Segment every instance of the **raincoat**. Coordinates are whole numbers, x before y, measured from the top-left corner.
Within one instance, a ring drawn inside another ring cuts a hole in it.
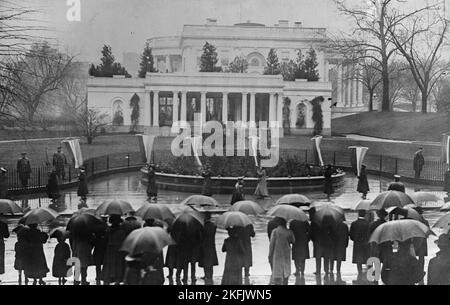
[[[269,195],[268,189],[267,186],[267,177],[265,169],[262,169],[257,171],[258,178],[258,182],[254,195],[258,197],[268,197]]]
[[[283,226],[278,226],[272,233],[270,240],[269,253],[269,261],[272,266],[272,279],[279,278],[285,279],[289,277],[291,273],[291,244],[295,244],[295,239],[294,235],[292,231]]]
[[[226,252],[225,264],[222,278],[221,285],[242,285],[242,268],[244,265],[244,254],[245,250],[241,239],[237,235],[233,235],[224,240],[224,243],[222,248],[222,252]]]
[[[36,228],[26,228],[21,230],[21,234],[23,234],[25,245],[23,253],[23,264],[25,276],[29,278],[37,279],[44,278],[49,270],[47,264],[43,248],[43,244],[47,242],[48,236]]]
[[[204,236],[201,248],[200,256],[199,261],[199,266],[204,268],[207,267],[218,266],[218,261],[215,243],[216,225],[210,221],[206,221],[204,227]]]
[[[370,223],[366,219],[362,218],[358,218],[358,220],[354,221],[351,225],[349,234],[350,238],[353,242],[353,251],[352,262],[356,264],[366,264],[368,257],[369,259],[370,250],[368,241],[370,237],[369,234],[369,229]]]
[[[292,247],[292,257],[294,261],[302,261],[310,258],[309,249],[309,238],[310,224],[306,221],[302,221],[294,220],[290,222],[290,229],[293,233],[295,238],[295,242]]]

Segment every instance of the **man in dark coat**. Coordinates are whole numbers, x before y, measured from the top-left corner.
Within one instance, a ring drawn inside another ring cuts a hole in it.
[[[415,177],[416,179],[420,178],[420,175],[422,170],[425,163],[425,161],[423,155],[423,149],[421,146],[418,151],[415,153],[413,163],[413,168],[415,173]]]
[[[367,194],[369,191],[370,190],[369,187],[366,170],[366,166],[364,165],[361,166],[360,174],[358,177],[357,192],[362,193],[362,198],[365,199],[366,199]]]
[[[334,235],[335,235],[334,248],[334,259],[336,262],[336,280],[338,284],[343,283],[341,275],[341,267],[342,261],[346,261],[346,250],[348,246],[349,236],[349,228],[345,222],[341,222],[337,224]],[[330,268],[331,274],[333,270],[333,267]]]
[[[205,279],[205,284],[209,285],[213,284],[213,267],[218,265],[218,261],[215,242],[216,229],[217,229],[216,225],[211,221],[211,213],[205,213],[204,234],[202,244],[200,251],[199,266],[204,269]]]
[[[363,272],[363,264],[366,264],[369,257],[370,252],[369,243],[369,231],[370,223],[365,218],[366,211],[360,210],[358,213],[358,219],[351,224],[349,234],[350,238],[353,242],[353,253],[352,262],[357,265],[358,275],[357,281],[362,280]]]
[[[212,196],[212,183],[211,181],[212,173],[209,167],[207,165],[201,172],[201,174],[204,179],[202,189],[202,195],[207,196]]]
[[[295,238],[295,242],[292,247],[292,257],[294,261],[296,269],[294,275],[304,277],[305,263],[306,259],[310,259],[309,248],[309,244],[308,246],[310,235],[309,237],[310,226],[308,222],[306,221],[292,220],[289,225],[290,229],[293,233]]]
[[[255,235],[254,226],[251,224],[245,227],[236,227],[238,234],[242,241],[244,246],[244,262],[243,260],[244,266],[243,265],[244,269],[245,280],[247,281],[249,280],[250,272],[250,267],[252,266],[252,262],[253,262],[251,238],[256,236]]]
[[[440,251],[436,253],[436,256],[429,261],[428,270],[427,285],[450,285],[450,236],[447,234],[441,234],[436,242],[438,247]]]
[[[9,194],[8,187],[9,189],[8,179],[7,174],[6,176],[7,171],[5,168],[1,167],[0,170],[0,199],[7,199],[8,197],[8,192]]]
[[[148,170],[147,175],[148,181],[147,190],[147,194],[149,201],[153,200],[156,201],[157,195],[156,173],[156,169],[154,165],[153,164],[149,164],[147,168]]]
[[[383,262],[390,251],[391,250],[390,242],[389,242],[378,244],[374,243],[370,243],[370,256],[373,257],[377,257]],[[371,235],[376,229],[376,228],[386,222],[386,219],[385,219],[388,215],[387,211],[383,209],[381,209],[376,211],[378,218],[378,219],[371,223],[369,227],[369,240]]]
[[[405,193],[405,185],[401,182],[400,181],[401,176],[399,175],[394,175],[394,182],[390,183],[388,187],[388,191],[390,190],[397,191]]]
[[[87,194],[89,193],[87,183],[87,179],[84,167],[80,167],[79,172],[79,177],[78,175],[79,182],[77,191],[77,195],[81,198],[82,201],[86,202],[87,198]]]
[[[67,160],[66,156],[62,152],[62,148],[61,146],[57,148],[57,152],[53,154],[53,166],[55,167],[56,171],[57,174],[60,179],[65,180],[65,165],[67,164]]]
[[[331,196],[334,192],[332,177],[333,171],[331,165],[327,165],[324,171],[324,191],[323,191],[327,196],[327,200],[330,200]]]
[[[418,257],[421,269],[422,270],[424,270],[425,261],[425,257],[428,256],[427,238],[415,238],[414,241],[413,240],[416,256]],[[422,207],[418,206],[414,208],[418,213],[421,217],[420,216],[420,221],[428,227],[429,227],[429,223],[428,222],[423,216],[423,211]],[[419,283],[423,285],[423,280]]]
[[[20,158],[17,162],[17,171],[23,188],[29,187],[28,186],[28,180],[30,179],[31,171],[31,165],[29,160],[26,156],[25,152],[22,153],[22,158]]]

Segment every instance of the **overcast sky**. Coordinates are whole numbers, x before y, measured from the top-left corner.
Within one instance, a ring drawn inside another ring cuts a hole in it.
[[[45,35],[56,39],[60,46],[68,46],[71,52],[78,54],[81,60],[92,61],[98,61],[102,44],[110,44],[117,59],[121,61],[123,52],[141,52],[146,39],[156,36],[179,35],[184,24],[203,24],[208,17],[217,18],[219,24],[228,25],[249,20],[272,26],[280,19],[288,19],[292,25],[294,21],[301,21],[305,27],[333,27],[340,26],[344,23],[337,16],[336,10],[332,0],[81,0],[81,22],[69,22],[66,17],[68,7],[65,0],[23,0],[32,3],[42,11],[39,18],[49,30]]]

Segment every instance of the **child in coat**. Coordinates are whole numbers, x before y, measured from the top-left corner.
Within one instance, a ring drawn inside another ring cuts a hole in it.
[[[64,285],[66,282],[67,271],[71,268],[66,264],[71,255],[71,251],[69,245],[65,241],[63,234],[55,234],[58,242],[54,250],[54,256],[52,268],[52,275],[58,279],[58,285]]]
[[[18,271],[18,284],[22,286],[22,273],[24,269],[23,264],[23,254],[25,250],[25,246],[23,238],[23,234],[19,232],[24,228],[26,228],[22,225],[18,225],[13,231],[17,236],[17,241],[14,246],[15,255],[14,268],[14,269]],[[29,278],[25,277],[25,285],[29,284],[28,283],[28,279]]]

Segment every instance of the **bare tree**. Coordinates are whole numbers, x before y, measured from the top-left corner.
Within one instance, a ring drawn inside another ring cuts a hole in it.
[[[333,48],[338,48],[342,54],[354,54],[356,49],[360,59],[369,58],[377,62],[381,68],[382,96],[382,111],[390,111],[391,106],[390,95],[390,89],[389,64],[397,51],[397,47],[392,41],[391,36],[396,34],[397,27],[410,18],[428,9],[428,6],[406,12],[397,8],[406,1],[398,0],[370,0],[366,1],[369,5],[361,7],[349,6],[345,0],[335,0],[339,11],[345,16],[349,17],[352,21],[354,26],[352,31],[347,35],[334,39]]]
[[[444,46],[448,27],[448,21],[441,16],[435,15],[432,22],[428,23],[423,19],[427,18],[423,15],[418,15],[411,18],[407,22],[398,25],[394,32],[390,29],[391,33],[390,38],[409,65],[413,78],[419,89],[421,94],[421,112],[427,113],[427,104],[428,98],[437,82],[442,77],[442,73],[448,69],[448,65],[441,64],[442,47]]]
[[[78,113],[77,124],[79,128],[82,133],[87,139],[87,144],[92,144],[93,139],[99,134],[99,129],[107,125],[108,123],[108,115],[99,111],[100,110],[90,108],[86,108],[82,111]]]

